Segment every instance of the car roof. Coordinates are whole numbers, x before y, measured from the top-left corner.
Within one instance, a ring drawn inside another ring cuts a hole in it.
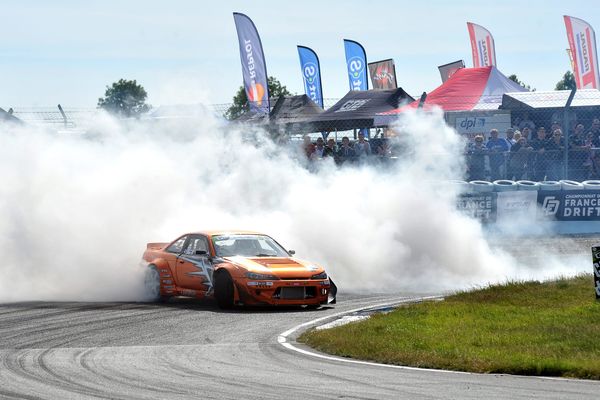
[[[242,234],[265,235],[264,233],[256,232],[257,231],[241,230],[203,230],[205,231],[201,231],[191,232],[187,234],[199,234],[211,237],[213,236],[224,235],[238,235]]]

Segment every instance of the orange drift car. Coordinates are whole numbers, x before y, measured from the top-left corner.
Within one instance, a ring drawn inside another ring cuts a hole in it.
[[[154,300],[163,301],[173,296],[184,296],[200,298],[214,297],[221,308],[229,308],[235,305],[305,305],[311,307],[334,303],[337,289],[321,266],[292,257],[294,250],[287,251],[268,235],[252,232],[212,231],[186,234],[170,243],[148,243],[142,259],[148,264],[145,282],[148,291]]]

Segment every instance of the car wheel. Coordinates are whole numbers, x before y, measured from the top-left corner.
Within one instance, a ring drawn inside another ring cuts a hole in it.
[[[161,295],[160,288],[160,276],[156,266],[152,265],[147,268],[144,280],[144,284],[147,296],[150,301],[155,302],[163,302],[167,300],[167,297]]]
[[[231,276],[226,272],[219,272],[216,276],[214,286],[215,294],[215,298],[219,307],[222,309],[229,309],[233,307],[234,299],[234,291],[233,282]]]

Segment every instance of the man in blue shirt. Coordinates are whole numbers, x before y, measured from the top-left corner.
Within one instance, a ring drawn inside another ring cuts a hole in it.
[[[502,178],[502,171],[504,167],[506,157],[510,149],[509,142],[503,138],[499,138],[499,133],[497,129],[492,129],[490,132],[490,137],[485,147],[488,149],[491,182]]]

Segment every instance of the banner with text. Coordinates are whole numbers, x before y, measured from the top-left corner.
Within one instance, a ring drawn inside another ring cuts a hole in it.
[[[233,13],[238,37],[244,85],[251,111],[266,114],[270,112],[269,96],[266,65],[261,41],[259,35],[255,26],[251,19],[245,15],[240,13]]]
[[[363,47],[358,42],[346,39],[344,39],[344,43],[347,69],[350,90],[368,90],[367,62],[366,53]]]
[[[320,66],[319,60],[317,54],[310,48],[303,46],[297,46],[299,55],[301,68],[304,84],[305,92],[307,96],[322,108],[324,107],[323,98],[321,79]]]
[[[495,46],[493,38],[490,32],[482,26],[469,22],[467,22],[471,45],[473,60],[473,67],[479,67],[496,66],[496,61]]]
[[[497,197],[497,193],[493,192],[484,192],[480,193],[465,193],[460,195],[457,200],[457,209],[466,215],[475,219],[479,220],[483,223],[492,223],[496,221]]]
[[[565,15],[564,18],[570,50],[574,68],[574,73],[577,89],[600,89],[600,73],[598,69],[598,63],[595,33],[591,26],[583,20]]]
[[[397,88],[397,84],[395,66],[393,59],[389,59],[370,63],[368,64],[369,72],[373,88],[378,90],[395,89]]]
[[[587,221],[600,220],[600,191],[580,190],[570,190],[568,191],[542,191],[538,192],[538,202],[540,209],[538,217],[546,219],[553,219],[561,221]]]

